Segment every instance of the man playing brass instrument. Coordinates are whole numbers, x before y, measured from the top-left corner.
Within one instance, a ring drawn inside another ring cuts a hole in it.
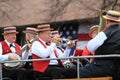
[[[63,54],[65,53],[60,54],[56,49],[57,48],[57,44],[60,40],[60,36],[56,36],[58,35],[54,36],[51,33],[51,31],[50,24],[45,24],[41,25],[38,25],[38,35],[39,39],[32,44],[32,58],[35,59],[53,58],[57,58],[58,57],[60,58],[62,54]],[[68,70],[66,70],[63,66],[61,60],[44,60],[40,61],[34,61],[33,64],[33,69],[37,78],[41,80],[43,80],[44,77],[47,77],[51,79],[49,80],[53,79],[57,79],[62,78],[64,77],[63,72],[64,70],[64,72]],[[69,71],[68,73],[68,76],[74,75],[73,74],[73,71]],[[67,71],[66,73],[66,75],[67,75]],[[64,57],[63,55],[62,57]],[[46,78],[45,80],[47,80]],[[69,74],[72,74],[70,75]]]
[[[60,40],[56,45],[57,45],[58,54],[59,53],[61,53],[62,52],[64,56],[65,57],[69,57],[70,53],[72,47],[75,46],[75,42],[71,40],[63,38],[60,38],[61,36],[60,35],[58,31],[59,30],[54,30],[56,31],[52,31],[52,36],[55,37],[53,36],[57,36],[61,39]],[[64,50],[62,47],[63,43],[60,42],[64,40],[65,42],[66,40],[66,48]],[[61,60],[64,62],[66,60]]]
[[[119,11],[109,10],[105,16],[102,17],[105,19],[106,19],[106,29],[98,33],[95,38],[92,39],[88,42],[87,47],[90,52],[95,53],[95,55],[105,55],[116,54],[120,54],[120,36],[119,38],[120,34],[120,13]],[[112,57],[108,57],[110,58],[94,58],[94,59],[90,64],[86,65],[83,67],[81,67],[79,71],[80,71],[80,76],[81,78],[92,77],[98,77],[113,76],[115,71],[115,66],[117,66],[113,63],[118,62],[120,61],[118,59],[116,62],[116,59]],[[119,80],[118,78],[117,80]]]
[[[82,50],[79,45],[77,48],[76,46],[76,50],[74,52],[74,56],[85,56],[94,55],[96,53],[91,53],[87,48],[87,46],[84,46],[86,47]],[[91,38],[94,38],[98,33],[98,31],[99,25],[93,25],[95,26],[91,26],[89,32],[88,33]],[[86,65],[89,61],[90,63],[89,59],[88,59],[84,58],[85,59],[80,59],[80,63],[81,61],[83,65]],[[91,61],[93,58],[90,59]]]

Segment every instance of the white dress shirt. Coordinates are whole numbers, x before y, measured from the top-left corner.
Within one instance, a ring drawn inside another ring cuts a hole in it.
[[[99,32],[97,36],[96,34],[96,37],[90,40],[87,45],[88,50],[92,53],[94,53],[98,47],[100,47],[104,42],[107,38],[106,34],[104,32],[100,32],[100,34]]]
[[[8,60],[8,55],[2,55],[3,51],[2,50],[2,44],[0,42],[0,60],[3,61]],[[16,52],[15,48],[15,45],[16,44],[12,43],[13,47],[12,45],[10,48],[13,54],[14,53]],[[6,39],[5,42],[6,42],[9,47],[11,43],[9,43]],[[22,59],[25,59],[23,58],[27,55],[22,54]]]
[[[27,60],[29,57],[29,56],[33,55],[31,53],[31,48],[27,51],[25,50],[22,54],[22,58],[23,60]],[[26,47],[28,45],[25,44],[22,48]],[[30,42],[34,40],[33,39],[31,40],[30,41]]]
[[[4,61],[8,60],[8,55],[0,55],[0,61]]]
[[[8,60],[8,55],[2,55],[3,51],[2,50],[2,46],[0,42],[0,60],[3,61]],[[12,48],[10,48],[13,53],[15,53],[15,46],[14,48],[15,44],[11,44],[14,45],[10,47]],[[9,47],[10,45],[10,44],[6,39],[5,42],[6,42]]]
[[[66,49],[64,52],[64,53],[58,49],[57,48],[56,44],[55,43],[51,43],[50,46],[45,46],[48,48],[44,48],[42,44],[40,42],[36,41],[35,41],[32,46],[31,50],[32,54],[34,54],[40,57],[41,58],[48,58],[46,57],[50,56],[50,58],[56,58],[56,56],[54,52],[55,48],[58,54],[58,57],[63,57],[64,56],[65,57],[69,55],[70,49]],[[49,66],[50,65],[57,65],[58,63],[58,61],[56,60],[50,60]],[[43,43],[46,45],[44,41],[40,39],[42,42]]]

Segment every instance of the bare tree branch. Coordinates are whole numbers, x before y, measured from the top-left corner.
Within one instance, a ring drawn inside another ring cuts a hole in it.
[[[21,6],[20,1],[18,0],[15,1],[17,2],[13,2],[12,0],[0,0],[0,18],[2,18],[3,22],[5,20],[6,22],[6,20],[10,22],[12,25],[16,20],[13,19],[21,18],[22,17],[18,15],[18,12],[22,9]]]
[[[53,5],[52,3],[51,8],[50,12],[51,10],[50,15],[50,19],[55,19],[57,16],[62,15],[62,14],[64,10],[69,4],[72,0],[62,0],[64,1],[60,0],[52,0]]]
[[[114,10],[116,5],[117,5],[118,0],[115,0],[112,6],[112,10]]]
[[[101,10],[104,10],[105,8],[106,0],[103,0],[103,2],[101,6]]]

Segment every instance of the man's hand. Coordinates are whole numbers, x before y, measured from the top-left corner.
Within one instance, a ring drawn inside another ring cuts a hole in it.
[[[53,37],[51,42],[56,43],[56,44],[60,41],[60,37],[59,36],[55,36]]]
[[[69,43],[67,47],[70,49],[75,46],[75,42],[71,40],[69,40],[68,43]]]
[[[18,55],[10,55],[12,54],[8,55],[8,59],[11,60],[19,60]]]

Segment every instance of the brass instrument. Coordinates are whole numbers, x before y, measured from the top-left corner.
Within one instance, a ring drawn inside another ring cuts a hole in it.
[[[98,13],[99,11],[99,16],[100,20],[99,25],[100,27],[98,29],[98,34],[101,30],[102,32],[106,26],[105,23],[106,25],[106,21],[103,17],[103,10],[99,10]],[[104,10],[104,12],[105,12],[105,11]]]
[[[60,38],[60,41],[65,41],[67,45],[70,45],[71,44],[71,40],[69,39],[64,38]]]
[[[78,40],[72,40],[64,38],[61,38],[61,41],[65,41],[66,46],[69,46],[67,47],[72,48],[74,45],[75,47],[75,42]]]

